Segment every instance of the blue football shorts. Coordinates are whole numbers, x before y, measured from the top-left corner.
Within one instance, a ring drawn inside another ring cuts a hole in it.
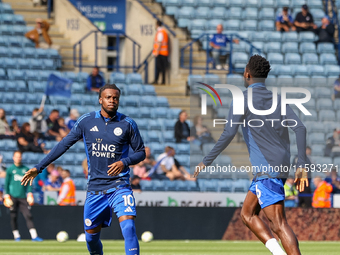
[[[256,195],[258,199],[258,203],[259,203],[262,209],[268,206],[276,203],[285,199],[284,185],[285,179],[273,178],[265,178],[267,179],[263,179],[257,180],[252,182],[249,189],[252,193]]]
[[[136,216],[135,199],[131,188],[123,188],[107,194],[99,194],[99,195],[88,192],[87,195],[84,207],[84,226],[85,230],[92,229],[102,224],[102,227],[107,227],[111,225],[112,217],[112,210],[116,214],[117,218],[126,215]]]

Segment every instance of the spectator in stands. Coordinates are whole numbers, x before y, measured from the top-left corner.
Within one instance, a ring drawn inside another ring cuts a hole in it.
[[[313,179],[313,182],[316,188],[315,192],[314,190],[312,206],[315,208],[330,208],[331,206],[331,201],[330,199],[331,193],[333,190],[333,186],[325,181],[323,181],[321,177],[318,176]]]
[[[49,175],[49,176],[47,180],[45,182],[43,187],[43,191],[59,191],[61,186],[61,184],[59,180],[59,172],[55,170]]]
[[[131,187],[134,192],[136,192],[141,193],[141,189],[140,182],[141,178],[140,177],[135,175],[135,177],[134,175],[131,179]]]
[[[310,185],[307,187],[305,187],[304,191],[300,192],[299,195],[299,202],[298,206],[300,207],[304,207],[308,208],[312,206],[312,193]],[[312,150],[311,147],[307,146],[306,147],[306,155],[311,163],[311,164],[315,164],[315,163],[311,157]],[[308,171],[307,174],[309,183],[311,183],[311,171]],[[298,156],[296,155],[293,161],[293,165],[295,165],[296,166],[298,158]]]
[[[136,165],[133,166],[133,175],[143,179],[143,178],[147,178],[148,176],[147,170],[145,165],[143,161],[140,162]]]
[[[330,176],[326,177],[325,180],[328,183],[332,185],[333,189],[332,193],[340,193],[340,179],[337,173],[339,173],[336,171],[338,171],[337,167],[333,167],[331,170]]]
[[[5,178],[6,176],[6,170],[3,163],[2,164],[3,157],[0,153],[0,178]]]
[[[71,130],[74,125],[79,117],[80,115],[77,109],[75,108],[71,109],[70,111],[69,118],[68,116],[65,120],[65,123],[68,129]]]
[[[87,90],[99,93],[100,88],[104,86],[105,84],[105,79],[100,75],[99,71],[99,67],[95,67],[92,69],[92,73],[87,79]]]
[[[147,145],[145,148],[145,152],[146,156],[143,162],[145,167],[146,167],[146,171],[152,170],[151,169],[156,163],[156,162],[153,156],[152,156],[150,148]]]
[[[174,134],[176,141],[176,143],[185,143],[189,141],[193,140],[190,136],[190,130],[189,126],[187,122],[187,117],[188,119],[187,112],[184,110],[182,110],[179,114],[179,118],[174,127]]]
[[[38,152],[43,153],[44,151],[42,147],[40,146],[39,145],[33,134],[30,131],[30,126],[28,122],[24,123],[18,136],[17,141],[18,147],[21,152],[28,152],[26,151],[34,152]]]
[[[56,171],[55,165],[53,163],[49,165],[42,171],[42,173],[38,175],[37,176],[34,180],[34,185],[35,191],[40,192],[41,192],[45,182],[48,178],[49,175],[54,171]]]
[[[69,132],[70,131],[65,123],[65,122],[64,118],[60,117],[57,121],[58,121],[58,125],[60,126],[59,133],[62,136],[60,137],[65,137]]]
[[[76,204],[75,192],[76,190],[75,185],[73,181],[70,177],[70,171],[66,169],[65,168],[62,172],[63,183],[62,183],[57,201],[57,203],[61,206],[75,206]]]
[[[15,118],[11,120],[11,124],[10,128],[11,132],[12,132],[17,136],[20,132],[21,130],[18,124],[17,119],[16,120]]]
[[[10,132],[10,127],[7,121],[6,117],[6,113],[4,109],[0,108],[0,139],[15,139],[15,133],[11,131]]]
[[[211,135],[211,134],[207,127],[202,124],[202,117],[198,115],[199,116],[195,116],[194,120],[194,124],[191,129],[190,131],[190,135],[195,138],[194,141],[197,141],[199,145],[201,145],[207,143],[213,143],[215,142]]]
[[[336,99],[340,98],[340,76],[339,74],[339,78],[335,80],[334,84],[333,85],[334,89],[334,93],[332,95],[332,100],[334,101]]]
[[[317,28],[316,24],[314,24],[314,21],[313,16],[309,11],[308,7],[305,3],[302,7],[301,12],[297,13],[294,23],[297,32],[308,31],[312,31]]]
[[[329,42],[334,44],[334,37],[335,27],[330,21],[330,19],[327,15],[323,17],[321,21],[322,22],[321,26],[315,29],[314,32],[318,37],[318,39],[316,42],[316,44],[325,42]]]
[[[62,173],[64,169],[60,166],[56,166],[58,167],[56,169],[59,174],[59,175],[58,179],[61,184],[63,182]]]
[[[43,110],[43,107],[39,108],[37,108],[33,109],[32,114],[32,116],[29,121],[30,127],[31,128],[30,132],[33,133],[37,132],[39,134],[40,138],[44,137],[44,135],[47,131],[47,124],[45,119],[45,114]]]
[[[337,129],[334,129],[333,131],[333,135],[327,139],[326,144],[326,146],[324,152],[324,156],[331,157],[335,157],[340,156],[340,140],[339,133]]]
[[[185,180],[185,178],[181,172],[178,169],[175,164],[174,158],[175,152],[174,148],[167,146],[164,153],[160,154],[157,159],[157,162],[155,166],[155,173],[152,174],[151,178],[160,179],[181,180]]]
[[[37,18],[36,21],[36,25],[34,29],[26,33],[25,36],[27,38],[34,42],[36,46],[36,48],[50,48],[52,44],[52,41],[48,33],[49,27],[50,29],[50,24],[45,20],[43,20],[39,18]]]
[[[175,165],[177,169],[181,172],[185,179],[185,180],[196,181],[196,178],[193,178],[191,177],[189,172],[187,171],[185,167],[181,165],[179,161],[175,158],[174,159]]]
[[[168,35],[165,29],[162,25],[161,21],[157,20],[156,25],[156,34],[154,40],[153,50],[152,54],[155,56],[156,60],[155,80],[152,84],[158,84],[158,82],[159,74],[162,73],[162,85],[165,85],[166,74],[166,70],[168,65],[169,47],[169,42]]]
[[[82,162],[82,166],[84,175],[87,180],[88,177],[88,165],[87,158],[85,158]]]
[[[285,194],[285,207],[296,207],[298,203],[298,192],[294,184],[294,178],[292,177],[288,177],[284,186]]]
[[[47,127],[48,129],[47,134],[49,139],[59,141],[63,138],[59,132],[61,127],[60,127],[58,122],[59,116],[59,111],[55,109],[53,109],[50,114],[48,119],[46,121]]]
[[[296,27],[294,25],[294,21],[292,17],[288,12],[289,8],[287,7],[283,7],[282,12],[281,14],[277,16],[276,21],[276,27],[277,31],[285,32],[294,31],[296,30]]]
[[[222,69],[222,67],[220,61],[220,57],[222,56],[226,56],[226,63],[224,67],[225,71],[229,69],[229,56],[230,54],[226,47],[227,47],[227,43],[230,43],[230,40],[226,35],[222,34],[223,30],[223,28],[222,24],[218,24],[216,28],[216,34],[212,35],[210,39],[210,46],[212,47],[212,51],[211,51],[215,66],[218,70]],[[237,44],[239,43],[239,39],[233,39],[232,43],[233,42]]]

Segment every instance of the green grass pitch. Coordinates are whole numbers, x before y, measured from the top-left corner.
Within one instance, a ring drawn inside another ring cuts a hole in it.
[[[242,255],[270,255],[270,252],[259,242],[246,242],[240,241],[236,242],[230,241],[154,241],[150,243],[141,243],[141,255],[215,255],[219,254]],[[64,243],[59,243],[56,241],[45,241],[41,243],[33,243],[29,241],[13,242],[15,241],[0,241],[0,255],[66,255],[64,254],[84,255],[88,254],[85,243],[79,243],[75,241],[68,241]],[[302,253],[308,255],[338,255],[340,248],[340,242],[300,242],[300,246]],[[105,255],[125,255],[123,241],[103,241]]]

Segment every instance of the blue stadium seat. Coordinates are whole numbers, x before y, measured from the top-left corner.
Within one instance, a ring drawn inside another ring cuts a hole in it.
[[[40,79],[40,75],[39,77],[40,71],[34,70],[26,70],[28,69],[22,71],[26,72],[25,73],[25,80],[30,81],[30,80],[39,81]]]
[[[155,118],[159,118],[166,119],[167,117],[168,112],[168,108],[166,107],[158,107],[156,108],[155,108],[154,112],[154,116]]]
[[[144,191],[153,191],[154,185],[153,181],[145,180],[141,180],[140,183],[141,189]]]
[[[139,111],[140,117],[143,118],[149,118],[153,117],[151,115],[151,110],[153,110],[147,107],[142,107],[138,109]]]
[[[223,20],[222,19],[218,19],[214,17],[215,18],[207,22],[207,24],[206,28],[209,30],[216,30],[217,25],[223,24]]]
[[[334,44],[330,43],[319,43],[318,42],[317,51],[319,54],[326,53],[333,53],[333,54],[335,53]]]
[[[228,15],[228,19],[232,19],[239,20],[241,18],[242,14],[242,8],[238,7],[231,7],[229,10]],[[227,28],[225,29],[232,30],[231,28],[227,27],[225,27]]]
[[[264,45],[264,52],[267,53],[276,53],[281,51],[281,43],[277,42],[269,42]]]
[[[312,32],[300,32],[299,35],[299,41],[302,42],[314,42],[315,40],[315,34]]]
[[[257,48],[262,52],[264,47],[264,43],[262,42],[252,42],[252,45]],[[247,45],[246,50],[249,54],[250,53],[251,47],[250,45]],[[256,49],[253,48],[252,50],[253,54],[255,52],[257,52]]]
[[[259,8],[261,3],[260,4],[260,0],[244,0],[243,3],[244,1],[244,6],[246,7]]]
[[[300,43],[300,46],[299,51],[301,54],[308,53],[314,53],[315,55],[316,51],[316,48],[315,43],[307,42],[302,42],[304,43]]]
[[[268,53],[267,58],[271,65],[272,64],[283,64],[283,55],[280,53]]]
[[[10,52],[8,52],[8,48],[6,47],[0,47],[0,57],[10,57]]]
[[[285,64],[301,64],[301,58],[299,54],[295,53],[288,53],[286,54],[285,55]]]
[[[337,65],[325,65],[324,70],[325,68],[325,75],[328,76],[339,76],[340,74],[340,67]]]
[[[110,76],[110,82],[113,83],[125,83],[125,74],[124,74],[120,72],[113,72]]]
[[[178,7],[176,6],[167,6],[165,9],[165,14],[168,15],[175,15],[177,13],[178,9]]]
[[[164,151],[165,146],[163,144],[157,143],[150,143],[149,146],[152,154],[154,155],[158,155],[163,153]]]
[[[247,20],[257,20],[258,18],[258,12],[257,8],[247,6],[242,13],[242,19]]]
[[[14,46],[25,47],[30,47],[34,48],[35,46],[35,44],[30,40],[25,37],[16,37],[15,40],[11,41],[10,44],[10,45]]]
[[[218,192],[232,192],[232,180],[228,179],[223,179],[225,180],[218,180],[217,183],[218,188]]]
[[[320,21],[325,15],[325,11],[324,13],[323,8],[322,6],[317,8],[309,6],[310,10],[309,11],[313,16],[315,22]],[[321,0],[320,0],[320,2],[321,4]]]
[[[7,71],[8,77],[10,80],[23,79],[21,78],[25,77],[25,72],[22,70],[8,69]]]
[[[260,22],[259,20],[258,26],[258,30],[263,31],[274,31],[275,29],[275,25],[273,20],[261,20]]]
[[[163,5],[167,7],[168,6],[177,6],[177,7],[181,5],[181,0],[164,0],[163,3]]]
[[[86,82],[89,75],[88,73],[84,72],[79,72],[78,75],[78,82]]]
[[[239,1],[241,0],[229,0],[229,6],[232,7],[244,7],[244,5],[243,0]]]
[[[169,107],[168,99],[166,97],[162,97],[158,96],[157,98],[156,96],[156,106],[159,107]]]
[[[321,98],[320,100],[319,98],[316,104],[316,108],[318,111],[323,110],[333,110],[333,100],[332,102],[331,98],[325,99],[327,98]]]
[[[249,186],[249,182],[248,180],[244,180],[240,179],[241,180],[237,180],[232,183],[233,192],[246,192],[248,190]]]
[[[162,129],[162,125],[159,121],[158,119],[150,119],[149,121],[148,130],[151,130],[149,131],[154,130],[161,131]]]
[[[179,114],[182,110],[178,108],[172,108],[168,109],[168,117],[170,120],[170,122],[174,122],[170,119],[177,119],[179,118]],[[173,130],[173,128],[169,129],[166,130]],[[175,123],[173,123],[172,127],[173,127]]]
[[[316,144],[324,145],[325,143],[325,137],[324,133],[320,132],[316,133],[310,133],[308,136],[308,140],[309,144],[313,145]]]
[[[305,86],[309,86],[310,84],[310,80],[309,76],[305,75],[296,75],[294,78],[294,83],[293,85],[297,87]],[[306,71],[308,72],[307,69]],[[297,67],[296,65],[295,67]]]
[[[210,11],[207,12],[210,13],[210,17],[217,19],[226,19],[224,18],[228,17],[228,10],[224,9],[225,8],[216,7],[214,8]],[[199,8],[208,8],[206,7],[199,7],[196,11],[196,18],[205,18],[202,16],[199,17],[197,16],[198,12],[197,12]],[[199,12],[202,13],[202,10]]]
[[[292,68],[293,75],[298,76],[296,75],[303,76],[308,76],[309,74],[307,66],[301,65],[297,65]]]
[[[282,53],[299,53],[298,47],[298,43],[294,42],[286,42],[282,44]]]
[[[290,31],[292,32],[287,32],[283,33],[282,37],[282,41],[285,42],[298,42],[299,40],[298,41],[298,36],[297,32],[296,32]]]
[[[49,59],[43,59],[42,62],[43,64],[43,68],[46,70],[55,70],[56,68],[56,67],[53,60]]]
[[[213,18],[214,16],[210,14],[211,11],[209,7],[199,7],[196,9],[195,10],[194,14],[196,19],[209,19],[211,15]],[[216,9],[220,10],[218,11],[220,12],[224,12],[225,14],[225,9],[221,8],[216,8],[212,10],[214,11]],[[220,18],[222,17],[217,17]]]
[[[261,20],[270,20],[270,19],[274,20],[275,18],[275,13],[273,8],[262,8],[259,12],[258,19]]]
[[[310,109],[315,110],[316,108],[316,102],[314,98],[312,98],[307,102],[302,105],[307,109]],[[305,124],[307,126],[308,126],[306,122]],[[310,127],[314,125],[309,125]]]
[[[7,69],[10,68],[16,68],[17,66],[16,59],[8,58],[2,58],[0,63],[0,67],[3,68]]]
[[[183,28],[188,27],[188,29],[191,25],[192,21],[189,19],[178,19],[177,22],[178,27]]]
[[[165,131],[167,132],[163,132],[163,142],[167,144],[168,143],[173,143],[175,142],[174,133],[173,131]]]
[[[257,41],[264,42],[266,41],[266,36],[267,32],[263,32],[259,31],[257,32],[253,32],[249,34],[249,38],[247,38],[251,41],[255,41],[253,42]]]
[[[337,65],[338,63],[338,62],[335,55],[331,53],[322,53],[320,56],[320,64],[323,65]]]
[[[195,7],[197,5],[197,1],[195,0],[181,0],[181,5],[184,6],[191,6]]]
[[[317,65],[319,63],[318,59],[318,55],[314,53],[304,53],[302,56],[302,60],[303,64],[308,65]]]
[[[136,73],[130,73],[126,75],[126,83],[131,84],[133,83],[142,84],[143,82],[141,75],[142,74]]]
[[[148,141],[151,142],[159,143],[161,142],[159,133],[156,131],[150,131],[146,134],[148,135]]]
[[[177,146],[176,150],[176,154],[190,155],[190,146],[189,142],[188,144],[179,143]]]
[[[294,0],[292,1],[291,2],[291,3],[290,7],[293,8],[302,8],[300,7],[304,4],[306,4],[306,0]]]
[[[35,81],[29,81],[28,84],[29,90],[30,92],[34,92],[35,93],[40,92],[44,93],[46,89],[46,84],[43,84],[39,82]]]
[[[291,66],[287,65],[278,65],[280,66],[276,66],[275,75],[287,75],[291,76],[292,75],[292,71]]]
[[[241,24],[240,20],[232,19],[234,20],[228,20],[224,22],[223,23],[223,27],[229,30],[239,30],[240,28],[240,24]],[[230,13],[231,15],[231,12]]]
[[[26,30],[24,26],[18,25],[14,25],[12,28],[12,34],[14,35],[18,35],[23,36],[26,32]]]
[[[336,119],[335,112],[332,110],[323,110],[319,111],[319,120],[322,121],[334,121]],[[324,142],[321,144],[325,144],[325,139]]]
[[[190,31],[191,30],[204,30],[206,29],[206,25],[207,21],[204,19],[195,19],[193,20],[192,20],[189,26],[188,25]]]
[[[249,58],[248,59],[248,54],[241,52],[236,52],[231,56],[233,56],[232,59],[232,64],[233,64],[235,68],[244,68],[248,62]]]
[[[142,85],[138,84],[129,84],[131,85],[127,85],[125,90],[128,96],[129,95],[141,95],[143,94],[143,90]]]
[[[259,0],[261,1],[261,5],[262,7],[266,7],[275,8],[276,6],[276,4],[274,0],[261,0],[263,1]]]
[[[2,15],[6,13],[12,14],[13,12],[13,11],[10,4],[5,3],[1,3],[0,1],[0,13],[2,13]]]
[[[332,90],[329,88],[322,87],[319,87],[315,88],[315,97],[318,98],[331,98]]]
[[[194,7],[190,6],[185,6],[181,8],[180,8],[175,15],[175,16],[178,20],[180,18],[193,19],[195,16],[195,11]]]
[[[210,85],[218,84],[220,83],[220,79],[218,75],[214,74],[205,74],[203,80],[204,78],[204,83],[206,83]]]
[[[23,48],[22,50],[24,51],[22,52],[26,59],[27,58],[36,58],[36,53],[35,48]]]
[[[1,14],[0,16],[0,20],[1,24],[9,24],[9,25],[13,24],[14,16],[13,14]]]
[[[212,0],[212,6],[219,7],[228,7],[229,3],[229,1],[227,0]]]
[[[0,27],[0,31],[1,35],[6,36],[8,35],[11,36],[13,32],[13,26],[4,24],[3,23]]]
[[[308,69],[310,77],[312,75],[324,75],[324,67],[320,65],[308,65],[307,67]]]
[[[244,20],[241,24],[241,28],[246,31],[249,30],[254,30],[252,31],[256,30],[257,26],[257,21],[255,20]]]
[[[27,59],[28,65],[27,67],[26,65],[26,70],[27,68],[28,67],[33,70],[35,70],[42,69],[43,67],[43,63],[41,59]]]

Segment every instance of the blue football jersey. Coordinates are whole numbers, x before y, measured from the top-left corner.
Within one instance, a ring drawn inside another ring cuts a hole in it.
[[[143,141],[141,137],[136,122],[129,117],[117,112],[114,118],[106,119],[101,115],[100,110],[95,112],[87,113],[79,118],[68,135],[54,147],[51,151],[40,163],[35,166],[40,173],[45,167],[58,158],[74,144],[81,139],[84,141],[88,164],[89,173],[88,174],[88,191],[102,191],[129,186],[129,165],[134,165],[145,159],[145,150]],[[122,161],[125,167],[121,173],[117,176],[109,176],[107,172],[111,164],[118,161]],[[131,156],[128,155],[130,145],[134,152]]]

